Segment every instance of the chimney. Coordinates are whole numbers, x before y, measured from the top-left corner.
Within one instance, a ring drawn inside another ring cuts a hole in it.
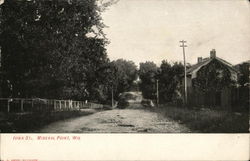
[[[210,52],[210,58],[212,59],[216,57],[216,50],[214,49],[213,48]]]
[[[202,61],[202,57],[198,57],[197,61],[198,59],[197,63],[201,63]]]

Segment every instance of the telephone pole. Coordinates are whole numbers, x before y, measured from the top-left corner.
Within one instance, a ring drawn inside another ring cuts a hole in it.
[[[113,84],[112,86],[111,96],[112,98],[112,109],[114,106],[114,99],[113,88]]]
[[[187,105],[187,84],[186,69],[186,64],[185,51],[185,47],[186,47],[188,46],[184,44],[187,42],[183,40],[179,42],[181,43],[180,47],[184,48],[183,49],[184,65],[184,104]]]
[[[158,90],[159,85],[158,82],[159,82],[157,78],[156,83],[156,88],[157,92],[156,90],[157,102],[157,108],[159,105],[159,88]]]

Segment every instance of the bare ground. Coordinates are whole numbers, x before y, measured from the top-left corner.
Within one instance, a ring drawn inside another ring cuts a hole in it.
[[[78,117],[78,118],[63,120],[65,121],[59,121],[48,125],[40,130],[35,132],[50,133],[102,133],[100,132],[107,133],[178,133],[191,132],[189,128],[184,125],[170,119],[162,116],[161,114],[144,109],[112,109],[114,110],[103,111],[95,113],[91,115]]]

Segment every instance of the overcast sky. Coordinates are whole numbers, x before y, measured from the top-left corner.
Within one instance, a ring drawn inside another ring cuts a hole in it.
[[[187,41],[188,48],[186,49],[187,61],[192,64],[197,62],[197,56],[207,57],[211,49],[215,48],[217,52],[217,56],[222,58],[233,64],[236,64],[250,59],[250,3],[246,0],[120,0],[118,3],[112,6],[106,11],[103,14],[104,23],[109,27],[104,30],[111,43],[107,46],[109,58],[113,60],[120,58],[134,61],[137,65],[141,62],[149,61],[153,61],[159,65],[164,58],[170,61],[183,61],[182,49],[179,46],[179,41],[183,39]]]

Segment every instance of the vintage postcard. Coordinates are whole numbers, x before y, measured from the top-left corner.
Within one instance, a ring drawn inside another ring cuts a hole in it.
[[[246,0],[0,0],[0,146],[0,161],[71,160],[249,160],[249,127],[250,51],[250,2]]]

